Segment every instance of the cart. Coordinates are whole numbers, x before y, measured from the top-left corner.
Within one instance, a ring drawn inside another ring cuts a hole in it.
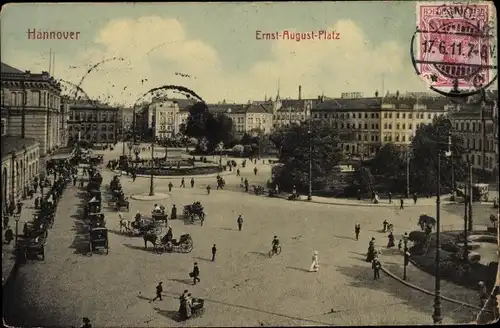
[[[193,249],[193,241],[190,234],[181,235],[179,240],[174,239],[170,242],[164,242],[163,238],[160,239],[158,244],[155,244],[155,249],[156,253],[161,254],[165,252],[165,251],[170,252],[176,251],[182,253],[190,253]]]
[[[96,227],[98,228],[94,228],[90,229],[90,231],[89,252],[91,256],[98,248],[105,249],[106,253],[106,256],[109,252],[108,237],[108,230],[104,227]]]

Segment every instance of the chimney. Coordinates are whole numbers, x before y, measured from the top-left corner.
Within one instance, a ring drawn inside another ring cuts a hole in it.
[[[301,100],[301,85],[299,85],[298,94],[298,99]]]

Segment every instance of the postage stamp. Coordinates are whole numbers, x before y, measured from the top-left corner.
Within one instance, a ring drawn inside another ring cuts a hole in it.
[[[481,89],[489,85],[496,77],[495,70],[496,46],[493,33],[494,11],[490,3],[484,2],[474,4],[454,3],[417,3],[416,9],[417,25],[416,41],[412,55],[417,66],[417,71],[423,79],[429,83],[431,88],[446,92],[464,90],[469,91]]]

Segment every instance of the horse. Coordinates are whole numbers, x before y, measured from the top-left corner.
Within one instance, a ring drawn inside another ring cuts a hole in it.
[[[120,215],[119,228],[120,226],[120,233],[122,233],[124,228],[125,232],[128,232],[132,229],[130,228],[131,222],[127,220]]]
[[[149,231],[143,234],[144,246],[145,244],[145,249],[147,249],[147,243],[148,241],[154,245],[152,246],[156,246],[156,243],[158,239],[158,236],[153,232]]]

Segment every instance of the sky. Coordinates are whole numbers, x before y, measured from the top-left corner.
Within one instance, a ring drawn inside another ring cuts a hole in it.
[[[278,86],[281,98],[298,98],[298,86],[302,85],[302,98],[315,98],[319,95],[338,97],[343,92],[361,92],[366,96],[374,96],[376,91],[420,92],[429,90],[427,84],[416,75],[410,59],[410,42],[416,26],[416,1],[384,1],[376,2],[350,1],[346,2],[218,3],[168,3],[160,4],[104,3],[97,4],[9,4],[1,8],[1,61],[22,70],[34,72],[49,71],[50,51],[55,53],[54,77],[68,82],[62,82],[67,92],[75,90],[70,83],[80,86],[89,96],[113,103],[134,104],[150,89],[165,85],[181,85],[194,91],[208,103],[221,101],[242,103],[276,96]],[[257,40],[258,31],[263,33],[324,31],[335,34],[337,40]],[[28,29],[52,32],[80,32],[78,40],[28,40]],[[101,62],[97,68],[88,73],[89,68]]]

